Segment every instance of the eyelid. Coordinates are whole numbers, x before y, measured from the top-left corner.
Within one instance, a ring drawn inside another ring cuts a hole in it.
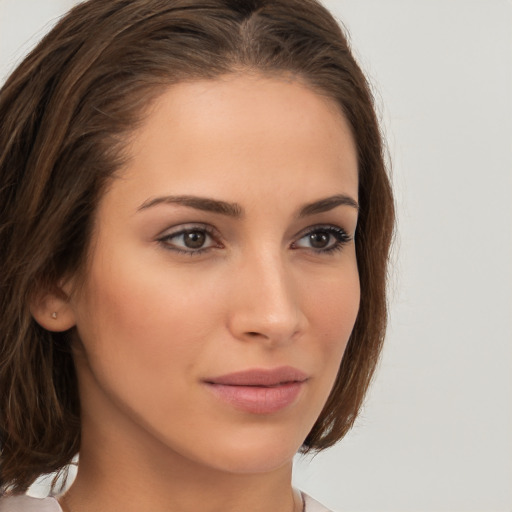
[[[333,224],[315,224],[317,225],[310,226],[298,233],[294,238],[295,241],[291,244],[291,248],[297,250],[301,247],[294,247],[294,245],[305,237],[319,231],[323,231],[327,232],[336,238],[336,243],[332,246],[325,249],[317,249],[311,248],[310,250],[315,253],[327,253],[342,249],[344,245],[352,241],[353,237],[341,226]]]
[[[315,231],[324,230],[343,233],[347,237],[351,240],[353,237],[349,233],[349,231],[340,225],[336,224],[324,223],[320,223],[322,224],[317,224],[309,226],[303,229],[297,233],[294,237],[295,241]]]
[[[220,233],[212,226],[206,223],[198,222],[188,222],[184,223],[181,223],[174,226],[168,227],[157,235],[155,239],[159,239],[177,235],[187,231],[196,230],[203,230],[209,234],[218,238],[220,237]]]
[[[223,248],[220,232],[211,225],[204,223],[191,222],[191,223],[180,224],[165,230],[156,237],[156,241],[165,247],[165,249],[184,254],[191,255],[198,255],[215,248]],[[293,250],[305,249],[318,254],[334,252],[336,250],[341,250],[343,246],[353,240],[353,237],[341,226],[334,224],[315,224],[304,229],[297,234],[289,247]],[[200,247],[196,249],[183,247],[178,245],[174,245],[168,241],[173,238],[195,230],[205,232],[212,240],[214,244],[204,247]],[[336,239],[332,246],[325,248],[311,248],[301,247],[297,245],[300,240],[318,231],[323,231],[328,233]]]
[[[212,226],[204,223],[185,223],[167,229],[162,232],[156,237],[156,241],[162,245],[168,250],[183,254],[192,255],[197,255],[214,248],[218,248],[222,245],[220,233]],[[213,240],[214,245],[203,247],[197,249],[187,248],[183,248],[176,245],[174,246],[170,243],[166,241],[179,236],[191,231],[203,231]]]

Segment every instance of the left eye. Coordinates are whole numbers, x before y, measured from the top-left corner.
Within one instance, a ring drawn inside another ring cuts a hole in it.
[[[334,226],[326,226],[312,229],[293,244],[293,248],[304,248],[311,249],[318,252],[328,252],[336,249],[340,249],[343,245],[351,240],[350,236],[342,229]]]
[[[179,251],[192,253],[207,249],[215,246],[215,242],[210,234],[205,229],[197,228],[191,228],[179,231],[179,232],[167,235],[161,238],[160,242],[164,243],[168,248]]]

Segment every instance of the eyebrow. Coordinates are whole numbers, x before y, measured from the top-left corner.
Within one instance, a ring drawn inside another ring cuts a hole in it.
[[[241,218],[244,214],[244,209],[238,204],[209,198],[187,195],[182,195],[178,196],[163,196],[147,200],[138,208],[138,212],[162,204],[180,205],[195,209],[224,215],[235,218]],[[349,206],[359,211],[359,204],[351,197],[344,194],[338,194],[306,204],[300,208],[298,215],[299,219],[305,217],[329,211],[339,206]]]
[[[176,204],[204,211],[222,214],[231,217],[238,218],[243,215],[243,210],[241,206],[236,203],[231,203],[213,199],[187,195],[180,196],[165,196],[159,197],[145,201],[138,209],[138,211],[144,210],[160,204]]]
[[[349,196],[344,194],[338,194],[305,205],[300,209],[299,214],[300,218],[312,215],[329,211],[339,206],[349,206],[359,211],[359,206],[356,200]]]

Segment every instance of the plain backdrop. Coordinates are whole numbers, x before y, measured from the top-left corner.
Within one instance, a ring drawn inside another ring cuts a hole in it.
[[[324,2],[348,30],[357,58],[368,75],[375,92],[379,114],[387,137],[398,210],[398,231],[394,257],[389,332],[377,377],[355,428],[339,445],[312,459],[297,458],[295,484],[337,511],[512,512],[512,54],[512,2],[508,0],[328,0]],[[0,83],[31,46],[74,1],[70,0],[0,0]]]

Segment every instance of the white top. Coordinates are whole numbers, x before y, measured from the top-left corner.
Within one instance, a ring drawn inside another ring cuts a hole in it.
[[[5,497],[0,499],[0,512],[63,512],[57,500],[53,497],[43,498],[45,499],[31,497],[24,495],[18,495],[20,496]],[[305,505],[305,512],[332,512],[305,493],[302,493]]]

